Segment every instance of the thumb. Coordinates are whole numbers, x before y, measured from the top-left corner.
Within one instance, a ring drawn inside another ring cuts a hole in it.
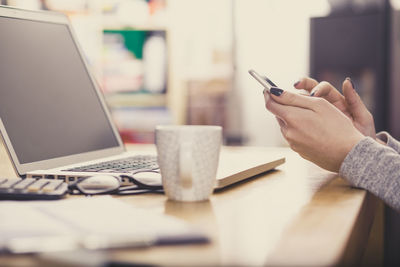
[[[363,118],[365,114],[368,114],[368,111],[361,99],[360,97],[355,90],[354,85],[351,79],[347,77],[343,83],[343,94],[345,98],[345,100],[348,106],[349,110],[350,113],[355,120]]]

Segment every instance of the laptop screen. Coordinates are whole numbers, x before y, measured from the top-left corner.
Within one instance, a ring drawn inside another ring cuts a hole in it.
[[[62,24],[6,17],[0,17],[0,116],[19,161],[22,164],[115,147],[119,146],[118,140],[109,121],[69,29],[68,25]]]

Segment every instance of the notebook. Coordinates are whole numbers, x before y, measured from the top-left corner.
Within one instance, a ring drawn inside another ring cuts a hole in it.
[[[0,201],[0,216],[7,219],[0,220],[0,252],[19,253],[37,253],[84,249],[91,250],[127,247],[139,248],[157,245],[176,244],[206,243],[210,241],[204,231],[178,218],[146,209],[137,208],[122,201],[108,196],[99,196],[88,198],[74,198],[57,201]],[[26,223],[26,218],[29,218],[29,224]]]
[[[115,175],[130,173],[134,167],[129,166],[137,160],[142,168],[158,168],[155,155],[143,156],[137,151],[127,151],[113,122],[102,94],[92,75],[66,16],[57,12],[23,10],[0,6],[0,34],[1,38],[0,57],[0,129],[3,141],[17,174],[22,177],[62,179],[71,182],[81,177],[93,175],[101,172]],[[284,162],[284,157],[275,155],[259,162],[246,162],[245,166],[235,164],[235,173],[219,174],[218,179],[224,179],[224,183],[216,183],[224,187],[230,184],[276,167]],[[221,165],[225,159],[221,155]],[[113,161],[104,165],[105,161]],[[123,163],[117,162],[124,159]],[[116,165],[121,167],[116,169]]]

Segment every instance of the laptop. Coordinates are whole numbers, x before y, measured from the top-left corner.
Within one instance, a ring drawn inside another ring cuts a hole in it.
[[[138,168],[157,169],[156,155],[142,155],[137,151],[127,151],[112,120],[104,99],[91,73],[79,45],[76,41],[67,17],[60,13],[45,11],[30,11],[0,6],[0,34],[1,38],[0,55],[0,128],[2,139],[17,175],[24,177],[61,179],[71,183],[81,177],[104,173],[115,175],[128,174]],[[235,163],[234,173],[219,173],[217,187],[223,187],[274,168],[284,162],[284,157],[275,155],[271,158],[269,153],[269,157],[260,157],[261,162],[249,161],[243,166],[239,164],[242,160]],[[221,165],[231,163],[233,154],[223,152],[221,156]],[[223,163],[225,157],[229,163]]]

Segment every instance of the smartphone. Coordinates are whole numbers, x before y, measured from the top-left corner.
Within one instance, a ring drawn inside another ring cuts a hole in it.
[[[252,76],[266,89],[269,94],[272,87],[276,87],[278,86],[265,76],[263,76],[259,74],[255,71],[251,69],[251,70],[248,71],[251,76]]]

